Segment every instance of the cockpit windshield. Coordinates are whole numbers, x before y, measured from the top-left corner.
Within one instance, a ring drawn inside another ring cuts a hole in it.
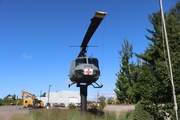
[[[85,64],[87,63],[86,58],[79,58],[77,59],[76,60],[76,66],[82,64],[86,63]]]
[[[89,59],[85,58],[77,58],[76,61],[76,66],[77,66],[81,64],[88,64],[86,63],[91,64],[92,64],[98,68],[99,68],[98,61],[98,59],[94,58],[87,58]],[[87,60],[88,60],[88,61],[87,62]]]
[[[98,68],[99,68],[98,61],[96,58],[88,58],[88,62],[89,64],[93,64]]]

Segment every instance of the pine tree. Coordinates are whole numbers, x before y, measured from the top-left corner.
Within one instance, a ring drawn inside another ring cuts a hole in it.
[[[116,88],[114,90],[117,96],[117,98],[120,102],[121,103],[127,103],[127,104],[135,102],[135,100],[133,92],[133,87],[134,83],[136,80],[136,72],[134,72],[135,70],[135,64],[129,60],[133,59],[132,58],[134,53],[133,52],[133,48],[132,44],[129,44],[128,40],[124,39],[124,44],[120,45],[122,46],[122,50],[118,52],[120,56],[119,58],[120,60],[120,71],[116,74],[117,78],[116,84],[115,82]]]
[[[151,30],[147,29],[148,32],[152,35],[151,37],[147,36],[146,37],[147,39],[151,41],[151,42],[145,52],[142,54],[137,55],[139,58],[143,60],[146,64],[146,66],[142,65],[142,70],[145,66],[146,68],[139,77],[136,89],[136,93],[140,93],[144,100],[145,101],[146,100],[150,101],[157,106],[157,109],[168,111],[173,118],[174,116],[173,104],[172,85],[170,79],[167,52],[164,36],[164,32],[162,28],[162,25],[160,12],[152,13],[152,15],[149,15],[149,20],[152,24],[155,30]],[[174,78],[174,82],[176,93],[176,94],[180,99],[180,85],[179,87],[180,81],[180,75],[179,77],[180,69],[179,70],[180,62],[180,51],[179,53],[180,45],[180,2],[176,2],[178,3],[163,15],[165,15],[166,26],[170,51],[172,65]],[[159,119],[158,116],[161,116],[157,113],[151,111],[151,115],[153,113],[155,117],[155,119]],[[165,106],[161,108],[158,106],[161,105],[164,104]],[[143,93],[145,94],[146,93],[148,95],[143,95]],[[142,86],[147,86],[145,87]],[[144,88],[144,93],[143,91]]]

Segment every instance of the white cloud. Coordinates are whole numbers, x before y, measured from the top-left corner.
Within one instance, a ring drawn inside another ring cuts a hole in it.
[[[97,101],[97,97],[93,95],[89,96],[87,96],[87,100],[90,101]]]
[[[31,55],[27,55],[25,52],[22,56],[22,58],[29,59],[33,58],[32,57]]]
[[[98,94],[101,96],[103,96],[107,98],[112,97],[116,97],[116,96],[115,92],[103,92]]]
[[[91,95],[87,96],[87,100],[90,101],[97,101],[97,98],[101,96],[103,96],[107,99],[106,100],[111,97],[114,97],[112,98],[116,97],[116,96],[115,92],[97,92],[97,94],[95,95]]]
[[[115,92],[102,92],[98,94],[102,95],[113,96],[117,95],[115,93]]]

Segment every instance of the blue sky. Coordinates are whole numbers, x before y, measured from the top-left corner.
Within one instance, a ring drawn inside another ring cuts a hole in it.
[[[0,80],[1,84],[0,91],[0,98],[4,98],[8,94],[15,94],[21,97],[21,90],[24,90],[39,96],[41,89],[42,93],[48,91],[48,86],[52,84],[51,91],[56,92],[54,91],[68,90],[79,91],[79,88],[74,85],[68,89],[69,78],[68,75],[71,61],[76,58],[80,51],[80,48],[73,48],[68,46],[75,45],[80,45],[88,27],[91,19],[96,11],[104,11],[108,13],[91,39],[88,45],[94,45],[99,47],[88,48],[87,55],[95,57],[99,59],[101,75],[97,83],[103,83],[104,87],[100,89],[95,89],[91,86],[88,87],[88,100],[92,100],[96,98],[96,94],[99,93],[105,96],[112,95],[116,80],[116,74],[120,69],[119,64],[118,53],[125,38],[132,44],[136,53],[143,53],[149,42],[145,37],[145,35],[149,35],[145,28],[152,29],[154,28],[148,20],[148,15],[159,10],[159,0],[0,0],[0,57],[1,55],[0,64]],[[179,0],[163,0],[163,7],[165,11],[169,10]]]

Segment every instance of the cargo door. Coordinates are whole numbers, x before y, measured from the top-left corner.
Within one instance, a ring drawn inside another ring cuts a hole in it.
[[[78,101],[77,97],[69,97],[69,104],[71,103],[75,103],[73,104],[77,105],[75,104],[79,102]]]

